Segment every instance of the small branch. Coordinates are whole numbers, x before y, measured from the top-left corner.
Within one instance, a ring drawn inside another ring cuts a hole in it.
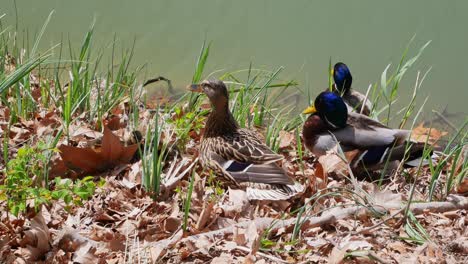
[[[372,230],[385,223],[391,219],[392,219],[397,215],[404,211],[404,209],[402,208],[387,218],[372,226],[361,230],[353,233],[356,234],[360,234],[368,232]]]
[[[452,211],[462,209],[468,210],[468,198],[466,197],[455,195],[451,195],[446,199],[449,201],[443,202],[438,202],[416,203],[411,203],[410,210],[415,214],[420,214],[426,211],[441,213],[441,212]]]
[[[297,222],[297,218],[293,218],[285,220],[280,220],[272,218],[257,218],[253,220],[241,222],[231,226],[217,230],[207,232],[186,237],[176,243],[183,243],[189,241],[194,242],[203,236],[214,241],[216,238],[223,239],[228,235],[232,235],[235,229],[240,228],[245,229],[253,222],[258,230],[264,230],[270,227],[270,232],[274,232],[281,228],[286,228],[292,226]],[[415,214],[419,214],[426,211],[437,212],[443,212],[463,209],[468,210],[468,198],[466,197],[452,195],[448,197],[448,201],[442,202],[414,203],[410,205],[410,210]],[[345,208],[337,210],[332,210],[325,213],[318,217],[308,217],[302,226],[303,229],[325,225],[334,223],[338,220],[352,216],[363,210],[366,212],[372,213],[369,208],[361,206],[354,206]],[[156,247],[158,248],[167,246],[173,240],[169,239],[165,239],[156,242],[148,243],[147,247]],[[403,204],[398,207],[389,207],[384,209],[399,209],[399,214],[405,209],[406,205]]]
[[[150,79],[144,82],[143,87],[147,86],[148,85],[156,82],[163,81],[169,82],[171,81],[166,78],[162,76],[158,76],[160,77],[155,77],[157,78]]]
[[[433,114],[434,112],[440,119],[441,120],[451,127],[453,129],[456,131],[457,131],[457,127],[452,123],[445,117],[439,112],[435,110],[433,110]]]
[[[172,94],[174,93],[174,88],[173,88],[171,80],[168,79],[162,76],[157,77],[152,79],[150,79],[144,82],[143,87],[147,86],[148,85],[156,82],[163,81],[167,82],[169,92]]]

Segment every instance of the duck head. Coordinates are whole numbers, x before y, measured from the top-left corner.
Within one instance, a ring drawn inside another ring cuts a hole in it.
[[[308,119],[315,120],[314,123],[318,122],[317,115],[321,121],[327,125],[329,129],[335,129],[342,128],[346,126],[348,114],[346,105],[341,97],[335,93],[329,92],[321,92],[317,97],[314,102],[314,104],[303,111],[303,114],[311,114],[311,117]]]
[[[346,64],[342,63],[343,62],[339,62],[334,65],[333,74],[333,76],[336,88],[340,94],[342,94],[346,93],[350,90],[352,82],[352,76],[349,69]]]
[[[193,84],[188,87],[190,91],[194,92],[198,92],[206,94],[210,101],[214,109],[218,111],[228,108],[228,104],[229,98],[227,89],[224,83],[220,80],[214,79],[205,80],[198,84]]]
[[[234,133],[239,127],[236,121],[229,110],[229,97],[226,85],[220,80],[213,80],[205,80],[199,84],[193,84],[188,87],[192,92],[198,92],[206,94],[209,99],[212,106],[212,110],[205,124],[204,137],[212,137],[225,136]]]

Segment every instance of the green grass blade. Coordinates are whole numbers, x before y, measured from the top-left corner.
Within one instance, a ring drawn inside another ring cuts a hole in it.
[[[47,59],[50,55],[44,55],[37,58],[30,60],[22,65],[9,75],[2,81],[0,83],[0,94],[4,92],[3,91],[17,83],[17,82],[23,78],[28,74],[34,69]]]
[[[32,58],[34,57],[38,47],[40,41],[44,33],[46,28],[47,28],[48,23],[50,22],[51,18],[55,11],[53,9],[49,14],[40,31],[33,46],[31,50],[30,57]]]

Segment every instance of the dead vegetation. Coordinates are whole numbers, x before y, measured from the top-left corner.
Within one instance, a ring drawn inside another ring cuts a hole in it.
[[[130,163],[138,148],[138,143],[122,142],[129,129],[115,120],[126,120],[123,103],[112,110],[119,114],[106,120],[103,133],[85,123],[77,122],[70,127],[70,140],[62,137],[57,145],[60,152],[53,155],[50,177],[61,175],[76,178],[91,174],[105,179],[105,185],[97,188],[95,194],[80,206],[72,206],[66,210],[63,201],[45,204],[36,212],[30,208],[26,216],[14,216],[2,207],[1,243],[2,261],[12,263],[39,261],[47,263],[71,261],[81,263],[143,263],[147,262],[242,263],[317,263],[364,262],[400,263],[410,262],[431,263],[463,263],[468,253],[466,218],[468,198],[451,193],[445,202],[426,202],[430,174],[427,169],[417,178],[411,178],[416,174],[409,169],[407,179],[400,173],[379,186],[374,183],[350,179],[346,169],[346,163],[335,155],[316,161],[307,155],[302,157],[305,168],[299,170],[295,136],[287,131],[279,132],[280,150],[286,157],[283,166],[300,181],[309,186],[307,193],[293,201],[272,203],[248,201],[242,190],[223,190],[212,181],[206,171],[195,165],[200,136],[193,130],[184,155],[178,153],[165,165],[161,193],[155,200],[142,186],[142,160]],[[24,144],[33,145],[47,134],[56,134],[61,125],[57,116],[58,108],[48,112],[44,109],[31,120],[23,120],[11,125],[7,139],[10,158]],[[183,227],[184,209],[192,172],[193,189],[185,231]],[[139,112],[140,119],[151,119],[159,112],[149,109]],[[405,209],[413,181],[416,185],[415,195],[405,215]],[[0,111],[1,124],[9,123],[8,108],[2,107]],[[466,192],[466,179],[456,188],[460,194]]]
[[[270,98],[276,96],[265,91],[271,87],[289,87],[292,83],[274,83],[277,72],[272,73],[261,87],[256,83],[245,84],[233,83],[238,86],[235,113],[242,124],[257,128],[271,147],[286,157],[281,165],[293,177],[308,188],[301,196],[289,201],[277,202],[249,201],[244,191],[224,188],[214,175],[198,165],[198,148],[205,115],[208,109],[200,100],[191,98],[160,103],[142,100],[141,86],[135,86],[135,78],[123,77],[116,83],[91,81],[89,104],[82,106],[83,98],[78,96],[75,112],[59,102],[72,97],[74,82],[62,86],[62,93],[54,103],[49,102],[52,91],[43,93],[58,82],[40,77],[38,72],[25,75],[32,88],[33,111],[26,114],[12,111],[13,102],[19,98],[14,89],[5,90],[0,108],[0,140],[2,144],[0,188],[1,221],[0,228],[0,261],[6,263],[264,263],[463,263],[468,261],[467,197],[468,187],[465,133],[460,150],[441,152],[436,163],[409,169],[401,168],[385,174],[368,175],[364,181],[349,173],[347,159],[354,153],[332,153],[318,160],[304,151],[297,126],[271,119],[261,120]],[[420,125],[415,130],[414,139],[436,145],[447,133]],[[131,87],[132,92],[113,97],[112,107],[98,107],[94,116],[91,110],[108,88],[119,92],[120,86]],[[26,93],[24,79],[16,88],[22,96]],[[9,73],[15,70],[15,65],[7,64]],[[84,74],[80,64],[76,74]],[[31,193],[18,195],[23,189]],[[22,174],[12,181],[9,177]]]

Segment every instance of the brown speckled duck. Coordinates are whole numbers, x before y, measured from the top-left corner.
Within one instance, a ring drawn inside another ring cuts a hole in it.
[[[282,160],[283,156],[275,153],[259,139],[255,132],[247,129],[240,128],[229,109],[229,100],[228,91],[224,83],[219,80],[206,80],[201,83],[191,85],[190,89],[194,92],[201,92],[207,95],[212,105],[212,110],[206,122],[200,150],[200,160],[203,167],[213,170],[218,175],[232,188],[245,188],[249,200],[285,200],[295,196],[303,190],[303,186],[288,177],[283,169],[278,166],[276,162]]]

